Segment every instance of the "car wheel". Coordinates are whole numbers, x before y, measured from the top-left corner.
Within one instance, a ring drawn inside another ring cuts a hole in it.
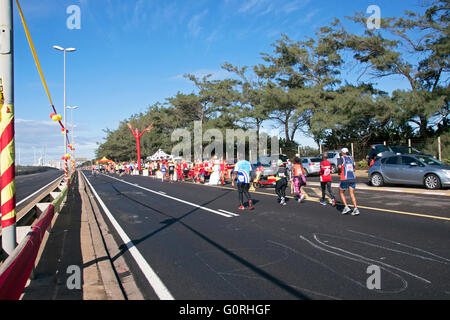
[[[440,189],[441,187],[441,183],[439,177],[434,174],[430,174],[426,176],[424,180],[424,184],[427,189]]]
[[[379,187],[383,186],[384,182],[384,180],[381,174],[377,173],[374,173],[371,177],[370,183],[371,181],[372,186]]]

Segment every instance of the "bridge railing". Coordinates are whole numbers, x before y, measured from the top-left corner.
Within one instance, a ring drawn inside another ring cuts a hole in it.
[[[46,232],[50,227],[55,213],[60,211],[62,203],[66,197],[71,183],[75,175],[71,175],[68,185],[62,181],[62,185],[58,187],[58,191],[49,193],[55,198],[52,202],[39,204],[41,213],[35,222],[31,227],[32,228],[8,258],[4,262],[0,267],[0,300],[17,300],[19,299],[34,268],[37,256]]]

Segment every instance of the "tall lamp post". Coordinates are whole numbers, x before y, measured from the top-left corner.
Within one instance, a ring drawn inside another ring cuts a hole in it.
[[[66,52],[73,52],[77,50],[74,48],[63,48],[56,45],[52,47],[57,50],[62,51],[64,54],[64,131],[64,155],[68,154],[67,153],[67,131],[66,110]],[[65,159],[65,177],[66,181],[68,180],[67,163],[67,159]]]
[[[73,110],[75,110],[79,108],[78,106],[67,106],[66,108],[71,110],[71,122],[72,140],[71,138],[72,144],[72,149],[71,147],[72,155],[72,160],[74,164],[73,167],[73,172],[75,172],[75,165],[76,167],[75,160],[75,146],[74,137],[75,139],[74,133],[74,129],[73,114]]]

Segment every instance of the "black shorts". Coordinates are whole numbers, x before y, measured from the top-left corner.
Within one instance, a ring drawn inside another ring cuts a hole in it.
[[[238,188],[238,192],[242,193],[243,192],[248,192],[250,188],[250,183],[239,183],[237,184]]]

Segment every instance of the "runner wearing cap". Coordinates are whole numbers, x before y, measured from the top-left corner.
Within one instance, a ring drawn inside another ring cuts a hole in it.
[[[357,207],[357,203],[354,191],[356,188],[356,177],[355,172],[354,163],[353,159],[349,155],[349,151],[346,147],[341,150],[341,157],[338,161],[338,166],[341,171],[340,181],[340,197],[345,207],[341,213],[345,215],[351,211],[353,216],[359,215],[360,213]],[[345,190],[349,190],[350,196],[354,207],[353,212],[349,207],[345,195]]]

